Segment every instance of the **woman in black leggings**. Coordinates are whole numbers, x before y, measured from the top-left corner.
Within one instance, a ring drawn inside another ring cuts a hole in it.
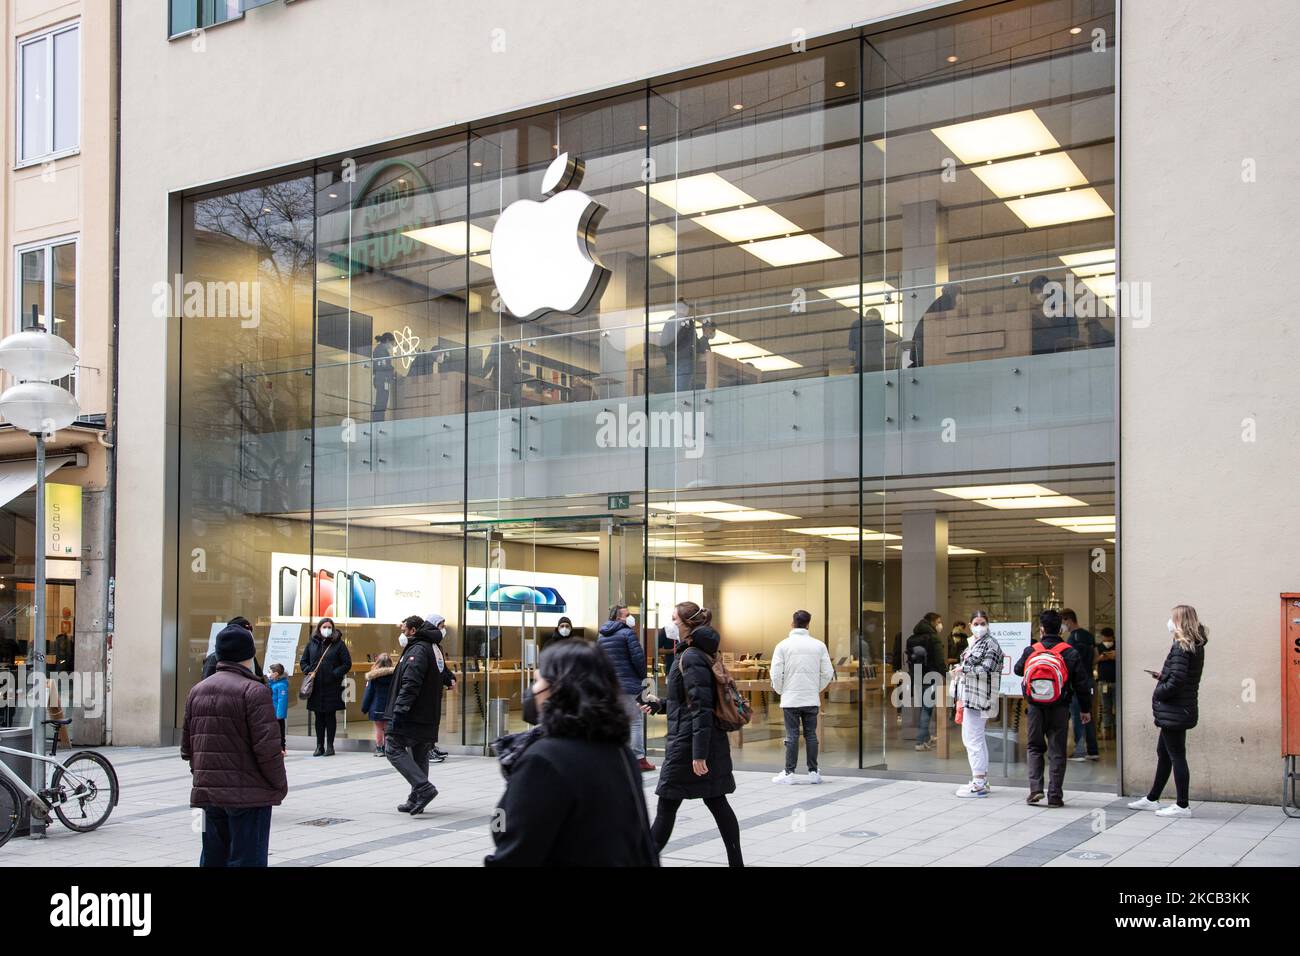
[[[711,665],[720,645],[720,635],[710,626],[711,612],[691,602],[682,602],[674,608],[673,619],[683,636],[678,646],[674,665],[667,677],[666,698],[646,697],[645,713],[668,713],[667,751],[656,790],[659,805],[651,832],[660,853],[670,840],[678,809],[684,799],[702,799],[718,826],[730,866],[743,866],[738,821],[725,796],[735,790],[728,736],[714,724],[714,685]]]
[[[352,663],[348,649],[331,618],[323,618],[318,624],[301,657],[300,670],[305,674],[315,672],[312,692],[306,703],[307,709],[315,714],[317,746],[313,756],[333,756],[338,711],[344,709],[343,684],[351,669]]]
[[[1156,771],[1152,787],[1147,795],[1128,805],[1134,810],[1154,810],[1159,817],[1190,817],[1192,813],[1188,798],[1190,777],[1186,755],[1186,733],[1198,723],[1198,690],[1204,666],[1207,633],[1192,606],[1180,605],[1174,608],[1167,623],[1173,642],[1160,673],[1148,671],[1157,681],[1152,703],[1155,723],[1159,730]],[[1177,798],[1175,805],[1161,807],[1158,802],[1172,772]]]

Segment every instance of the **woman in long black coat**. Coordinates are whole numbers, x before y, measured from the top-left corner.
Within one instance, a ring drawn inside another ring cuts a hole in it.
[[[743,866],[738,821],[725,796],[735,791],[728,734],[716,725],[714,714],[715,692],[712,664],[720,646],[720,636],[710,625],[712,613],[691,602],[683,602],[675,607],[672,618],[683,636],[678,646],[675,663],[667,677],[666,698],[647,698],[646,713],[668,713],[666,754],[656,790],[659,799],[652,834],[661,853],[669,841],[682,800],[700,798],[713,816],[725,845],[729,866]]]
[[[344,709],[343,684],[351,669],[352,662],[348,649],[332,619],[324,617],[318,624],[300,659],[299,666],[304,675],[316,670],[323,658],[324,662],[316,676],[311,693],[306,702],[307,709],[315,713],[317,744],[314,756],[333,756],[337,722],[337,712]]]
[[[1197,725],[1199,716],[1198,701],[1199,686],[1204,668],[1207,633],[1194,608],[1185,604],[1173,608],[1168,625],[1173,641],[1159,674],[1153,674],[1157,681],[1152,700],[1154,722],[1159,729],[1156,770],[1152,787],[1147,795],[1129,804],[1132,809],[1155,811],[1160,816],[1187,817],[1192,815],[1188,797],[1190,776],[1186,755],[1186,733]],[[1159,807],[1159,798],[1172,772],[1175,781],[1177,800],[1173,806]]]

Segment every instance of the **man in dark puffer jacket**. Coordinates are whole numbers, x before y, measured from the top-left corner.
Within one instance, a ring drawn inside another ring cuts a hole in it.
[[[254,641],[251,633],[240,626],[227,626],[216,638],[217,667],[212,676],[191,688],[186,703],[180,756],[192,765],[191,806],[205,810],[200,867],[267,867],[272,807],[281,804],[289,791],[271,690],[253,674]]]
[[[411,789],[407,799],[396,808],[401,812],[419,815],[439,793],[428,777],[430,758],[438,735],[443,687],[454,686],[454,679],[436,645],[443,639],[443,617],[435,614],[430,622],[412,615],[403,621],[404,650],[394,673],[386,715],[389,723],[384,752],[390,763],[410,784]]]

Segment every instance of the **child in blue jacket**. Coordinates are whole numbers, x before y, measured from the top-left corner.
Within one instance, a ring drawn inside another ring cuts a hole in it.
[[[271,665],[268,670],[268,685],[272,693],[273,704],[278,721],[281,737],[282,753],[286,753],[286,724],[289,695],[289,682],[282,664],[276,663]]]
[[[383,756],[386,737],[386,721],[383,715],[387,709],[395,667],[390,654],[381,652],[366,675],[366,689],[364,693],[361,709],[374,723],[375,741],[375,756]]]

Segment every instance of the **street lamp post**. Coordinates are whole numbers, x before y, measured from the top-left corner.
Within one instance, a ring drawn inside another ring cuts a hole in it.
[[[32,748],[40,754],[44,736],[42,722],[46,713],[45,618],[46,590],[45,545],[45,441],[60,429],[68,427],[80,414],[78,403],[71,393],[50,381],[68,376],[79,361],[75,349],[60,337],[34,329],[13,334],[0,342],[0,366],[20,382],[0,393],[0,413],[6,421],[32,434],[36,448],[35,569],[33,604],[33,632],[28,659],[35,677],[36,698],[31,709]],[[45,789],[45,764],[32,759],[30,787],[37,791]],[[45,822],[32,818],[29,835],[34,839],[45,838]]]

